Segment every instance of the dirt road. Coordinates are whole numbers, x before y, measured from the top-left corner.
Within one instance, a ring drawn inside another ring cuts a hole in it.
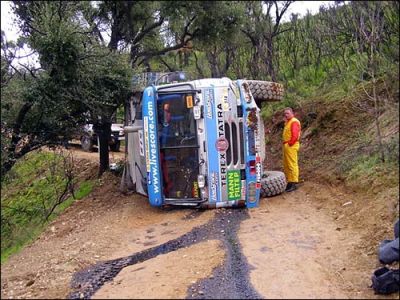
[[[370,229],[358,224],[360,210],[357,198],[343,190],[309,181],[302,184],[297,191],[261,200],[260,207],[253,209],[230,210],[226,209],[200,211],[189,209],[159,209],[151,207],[145,198],[134,194],[124,195],[118,191],[119,179],[111,174],[105,174],[95,191],[87,198],[77,201],[61,216],[31,245],[9,259],[1,268],[1,298],[8,298],[152,298],[319,298],[395,298],[396,295],[378,297],[369,286],[371,273],[380,265],[377,259],[377,243],[371,241]],[[390,239],[390,229],[386,235]]]

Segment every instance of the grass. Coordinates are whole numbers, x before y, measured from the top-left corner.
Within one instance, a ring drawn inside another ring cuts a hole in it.
[[[35,240],[46,227],[53,220],[77,199],[81,199],[88,195],[92,190],[94,182],[90,181],[86,181],[80,182],[74,192],[75,198],[71,196],[65,197],[64,201],[56,207],[52,214],[48,215],[51,208],[60,196],[67,182],[64,173],[66,167],[61,156],[55,153],[41,151],[28,154],[25,158],[21,159],[4,178],[1,188],[2,193],[1,204],[1,263],[5,262],[9,256],[19,251],[25,246]],[[73,182],[78,185],[76,177]]]

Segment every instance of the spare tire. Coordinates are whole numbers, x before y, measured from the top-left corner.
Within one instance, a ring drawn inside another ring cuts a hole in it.
[[[283,172],[277,171],[264,171],[264,175],[261,179],[261,191],[260,196],[263,197],[270,197],[281,194],[281,193],[285,191],[287,183],[286,178]]]
[[[246,80],[248,84],[254,99],[259,107],[260,107],[261,102],[274,102],[283,100],[284,89],[283,85],[279,83],[266,81]]]

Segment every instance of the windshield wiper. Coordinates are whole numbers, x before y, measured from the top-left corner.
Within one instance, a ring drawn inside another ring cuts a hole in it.
[[[184,137],[180,142],[181,146],[185,141],[188,141],[195,138],[195,136],[191,136],[187,137]]]

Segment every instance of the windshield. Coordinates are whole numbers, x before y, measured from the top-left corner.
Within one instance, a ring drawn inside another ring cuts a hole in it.
[[[161,95],[158,100],[158,105],[159,127],[161,129],[160,144],[161,148],[167,147],[192,146],[197,146],[195,121],[193,114],[193,95],[189,94],[169,94],[167,95]]]
[[[197,175],[199,174],[198,155],[198,148],[196,132],[196,125],[193,113],[194,94],[172,94],[160,95],[157,102],[160,149],[161,164],[163,177],[164,192],[165,198],[199,198],[199,190],[197,182]]]

